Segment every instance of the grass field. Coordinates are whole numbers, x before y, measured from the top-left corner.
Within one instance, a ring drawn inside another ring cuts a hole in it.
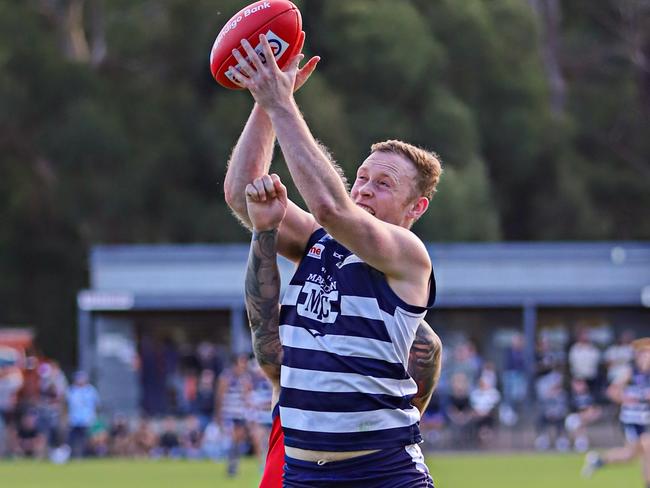
[[[241,475],[235,479],[225,478],[225,465],[199,461],[150,461],[106,460],[72,462],[65,465],[54,465],[43,462],[20,461],[16,462],[0,462],[0,488],[9,488],[213,488],[256,488],[260,473],[254,460],[247,460],[243,463]],[[643,488],[639,464],[635,464],[622,467],[613,467],[597,472],[591,480],[583,480],[578,476],[583,457],[571,454],[559,455],[537,455],[533,454],[511,455],[453,455],[444,454],[426,458],[437,488]]]

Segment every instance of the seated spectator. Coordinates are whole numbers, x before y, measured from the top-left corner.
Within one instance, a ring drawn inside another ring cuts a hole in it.
[[[201,447],[202,443],[202,432],[199,419],[197,416],[190,415],[186,419],[179,439],[182,450],[183,456],[188,459],[200,459],[202,455]]]
[[[110,448],[109,441],[109,429],[106,422],[103,418],[97,417],[88,432],[88,439],[84,455],[94,457],[105,457],[109,455]]]
[[[469,380],[465,374],[461,373],[455,373],[451,378],[451,390],[446,410],[446,414],[450,421],[453,433],[460,445],[468,445],[471,441],[473,414],[469,399]]]
[[[156,447],[153,451],[153,457],[163,457],[178,458],[182,457],[182,451],[176,423],[175,419],[168,415],[163,421],[161,433],[158,438],[158,443]]]
[[[47,440],[45,433],[38,428],[38,417],[35,410],[28,410],[21,416],[16,435],[16,439],[15,454],[20,457],[41,458],[45,455]]]
[[[589,439],[587,435],[587,426],[600,418],[601,414],[601,410],[595,403],[594,397],[590,392],[587,384],[585,380],[574,379],[571,383],[571,412],[567,417],[565,423],[566,428],[573,442],[575,450],[581,452],[586,452],[589,448]]]
[[[492,383],[490,375],[489,377],[480,376],[478,387],[473,390],[470,395],[470,403],[480,443],[485,444],[491,440],[493,436],[496,412],[501,396],[499,392]]]
[[[145,418],[140,419],[137,427],[133,433],[132,437],[133,441],[133,452],[136,457],[151,457],[158,445],[158,437],[152,428],[149,420]]]
[[[435,445],[439,442],[442,432],[445,426],[445,421],[443,409],[442,409],[440,396],[438,392],[434,391],[430,401],[421,419],[420,428],[424,441],[428,444],[425,447],[429,448]]]
[[[110,452],[112,456],[123,457],[131,455],[134,449],[132,444],[132,440],[128,420],[126,416],[121,414],[116,414],[113,419],[109,431],[109,436]]]
[[[568,398],[563,386],[563,378],[561,373],[556,369],[537,379],[536,384],[537,396],[539,412],[538,429],[538,436],[535,441],[535,447],[540,450],[547,450],[554,441],[556,449],[563,451],[569,449],[569,441],[565,435],[564,420],[568,412]]]
[[[218,422],[212,420],[206,427],[204,431],[201,445],[202,457],[216,461],[225,458],[228,451],[229,439],[223,432]]]

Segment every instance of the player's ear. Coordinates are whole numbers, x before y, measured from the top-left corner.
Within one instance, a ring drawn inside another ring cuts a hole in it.
[[[428,208],[429,204],[429,199],[423,196],[421,196],[416,198],[414,202],[412,203],[408,212],[410,217],[416,220],[420,218],[425,212]]]

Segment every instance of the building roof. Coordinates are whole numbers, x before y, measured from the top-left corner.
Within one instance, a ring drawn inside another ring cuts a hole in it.
[[[485,243],[427,244],[434,265],[437,287],[437,307],[516,307],[528,303],[546,306],[650,306],[650,242],[547,242],[543,243]],[[245,244],[222,245],[138,245],[94,246],[90,256],[90,289],[79,294],[79,308],[90,310],[153,309],[208,309],[243,305],[244,278],[249,245]],[[294,266],[282,257],[279,261],[283,283],[288,283]]]

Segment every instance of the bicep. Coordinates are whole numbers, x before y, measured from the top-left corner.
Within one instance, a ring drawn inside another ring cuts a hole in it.
[[[366,263],[382,272],[391,278],[410,281],[419,276],[428,278],[431,271],[431,263],[426,249],[423,243],[408,229],[382,221],[356,206],[351,206],[348,213],[350,217],[334,219],[326,226],[326,230],[339,242],[352,251]]]

